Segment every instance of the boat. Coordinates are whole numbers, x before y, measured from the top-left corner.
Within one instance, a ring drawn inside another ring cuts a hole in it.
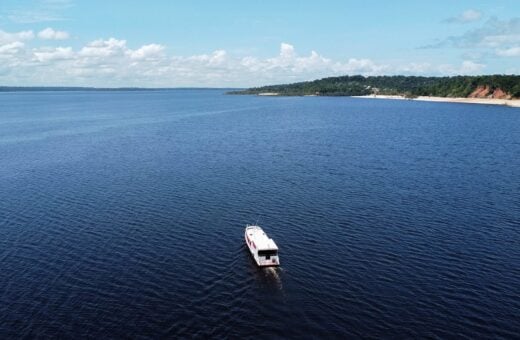
[[[269,266],[279,266],[280,264],[278,253],[278,248],[275,242],[270,238],[266,234],[260,226],[256,225],[246,225],[245,232],[245,238],[246,244],[250,251],[258,266],[264,267]]]

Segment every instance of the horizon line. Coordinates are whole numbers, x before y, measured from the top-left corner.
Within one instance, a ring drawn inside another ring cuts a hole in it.
[[[498,73],[494,74],[465,75],[439,76],[399,75],[374,75],[368,76],[360,74],[332,76],[308,80],[289,83],[285,83],[262,85],[258,85],[246,87],[223,87],[195,86],[161,87],[149,87],[129,86],[107,87],[85,86],[42,85],[13,86],[9,85],[0,85],[0,92],[11,92],[27,90],[28,91],[43,91],[47,90],[62,91],[146,91],[175,90],[192,90],[197,89],[201,90],[205,89],[224,90],[239,90],[259,88],[273,86],[277,86],[294,84],[334,78],[349,77],[361,77],[365,78],[376,77],[397,77],[420,78],[444,78],[467,77],[480,77],[503,76],[520,76],[517,74],[501,74]]]

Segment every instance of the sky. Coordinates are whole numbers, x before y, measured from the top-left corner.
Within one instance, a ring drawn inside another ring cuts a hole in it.
[[[0,0],[0,86],[193,87],[245,87],[294,82],[341,75],[422,75],[431,76],[491,74],[520,74],[520,0],[473,1],[459,0],[416,1],[334,0],[309,1],[305,0],[192,1],[160,0],[147,1],[127,0]]]

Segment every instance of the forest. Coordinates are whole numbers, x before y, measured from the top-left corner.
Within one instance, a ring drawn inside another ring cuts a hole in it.
[[[355,96],[375,94],[386,95],[401,95],[412,98],[419,96],[454,97],[467,97],[478,92],[480,97],[491,96],[498,90],[511,98],[520,98],[520,75],[492,75],[470,76],[434,77],[412,76],[369,76],[355,75],[351,76],[330,77],[317,80],[290,84],[274,85],[231,91],[230,94],[250,94],[273,93],[285,96],[317,95],[324,96]],[[486,91],[478,91],[482,88]]]

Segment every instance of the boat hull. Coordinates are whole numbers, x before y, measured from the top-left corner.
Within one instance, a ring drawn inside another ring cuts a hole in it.
[[[277,254],[274,256],[259,256],[259,251],[258,247],[253,238],[253,234],[250,232],[248,235],[248,228],[251,228],[247,226],[244,234],[246,245],[248,248],[251,255],[259,267],[275,267],[281,265]]]

